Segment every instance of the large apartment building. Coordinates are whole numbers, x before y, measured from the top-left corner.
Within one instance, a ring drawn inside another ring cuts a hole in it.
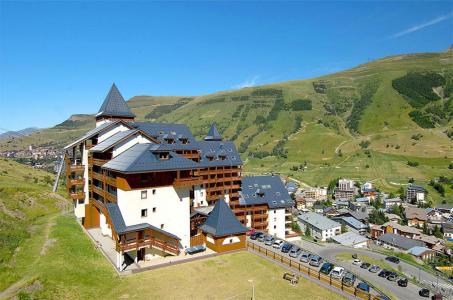
[[[86,229],[98,228],[104,236],[110,236],[116,243],[117,267],[121,266],[124,252],[135,251],[138,261],[150,252],[158,251],[163,254],[179,255],[183,249],[203,243],[217,252],[245,247],[245,226],[270,233],[282,238],[291,233],[291,218],[290,209],[294,204],[279,177],[272,176],[242,177],[242,160],[233,142],[223,140],[214,123],[203,140],[196,140],[186,125],[142,122],[136,122],[135,117],[115,85],[113,85],[96,116],[96,127],[77,140],[65,147],[66,181],[69,195],[73,199],[75,215],[79,218]],[[227,210],[235,217],[233,222]]]

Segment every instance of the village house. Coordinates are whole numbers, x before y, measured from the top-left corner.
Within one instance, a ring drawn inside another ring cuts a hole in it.
[[[401,199],[398,197],[394,198],[387,198],[382,201],[382,202],[384,209],[388,211],[391,210],[394,205],[401,205],[402,203]]]
[[[335,199],[342,199],[353,200],[357,192],[357,188],[355,186],[355,182],[352,180],[344,179],[340,179],[338,182],[338,187],[335,188],[334,195]]]
[[[405,208],[405,217],[408,223],[408,226],[423,226],[427,221],[427,214],[426,209],[415,207],[413,207],[409,206]]]
[[[332,237],[333,241],[344,246],[355,248],[367,248],[369,244],[370,240],[364,236],[351,231],[352,232],[348,232]]]
[[[412,255],[416,257],[418,259],[423,261],[425,260],[429,260],[435,257],[435,251],[425,247],[424,247],[417,246],[410,249],[409,249],[407,253]]]
[[[447,222],[443,224],[442,223],[442,228],[444,236],[447,239],[453,239],[453,222]]]
[[[413,203],[423,203],[425,202],[425,198],[426,190],[421,186],[420,186],[413,184],[409,184],[406,191],[406,202]]]
[[[305,198],[313,199],[317,201],[323,201],[327,199],[327,188],[323,187],[316,187],[314,188],[308,188],[303,191],[303,194]]]
[[[321,241],[325,241],[341,233],[341,224],[338,223],[328,218],[314,212],[308,212],[302,213],[298,216],[298,221],[300,226],[303,233],[305,233],[308,227],[311,236]]]
[[[410,238],[403,236],[391,233],[385,233],[377,238],[378,243],[380,243],[383,247],[391,249],[397,249],[406,252],[410,249],[414,247],[424,247],[425,245],[422,241],[414,240]]]
[[[196,140],[186,125],[160,123],[138,122],[117,88],[113,84],[96,117],[96,127],[64,148],[64,155],[67,191],[73,202],[75,215],[90,234],[98,234],[109,238],[115,246],[117,268],[121,269],[127,255],[137,262],[149,257],[179,256],[190,247],[204,245],[216,252],[244,248],[246,227],[268,232],[282,238],[291,233],[291,216],[290,209],[294,204],[279,177],[271,176],[242,177],[242,161],[233,142],[224,140],[213,123],[204,140]]]
[[[354,232],[361,235],[365,235],[368,231],[368,225],[367,225],[352,217],[349,216],[345,217],[335,217],[331,219],[333,220],[340,223],[346,227],[348,231]]]

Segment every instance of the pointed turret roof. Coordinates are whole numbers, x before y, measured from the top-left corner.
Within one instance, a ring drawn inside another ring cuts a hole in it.
[[[215,121],[211,126],[207,136],[203,139],[209,141],[221,141],[222,139],[222,137],[217,129]]]
[[[239,222],[228,205],[221,197],[216,203],[212,211],[207,218],[204,224],[200,227],[202,231],[211,234],[216,237],[238,234],[247,232],[248,229]]]
[[[131,111],[115,84],[113,84],[102,105],[97,115],[96,116],[102,116],[123,117],[136,117]]]

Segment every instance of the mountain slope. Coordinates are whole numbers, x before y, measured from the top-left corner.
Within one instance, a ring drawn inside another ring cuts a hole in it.
[[[206,134],[211,123],[215,122],[225,138],[234,140],[242,154],[247,172],[282,172],[311,184],[327,184],[330,180],[339,176],[346,176],[358,179],[375,179],[378,185],[394,191],[400,187],[392,183],[407,183],[407,179],[413,177],[420,183],[425,183],[438,176],[450,176],[448,166],[453,156],[453,111],[452,107],[453,77],[453,51],[441,53],[426,53],[392,56],[357,66],[351,69],[317,78],[291,81],[191,97],[165,97],[137,96],[129,100],[129,105],[139,120],[186,123],[199,139]],[[0,149],[24,146],[34,140],[38,143],[49,142],[56,146],[61,146],[93,124],[86,115],[84,121],[64,123],[50,129],[42,130],[27,137],[7,142],[0,142]],[[425,105],[415,108],[410,95],[415,95]],[[419,161],[419,167],[408,167],[407,161]],[[437,202],[442,198],[433,191],[431,197]],[[443,80],[429,80],[434,74]],[[423,85],[416,82],[421,78]]]
[[[6,139],[14,137],[20,137],[28,135],[40,129],[36,128],[37,127],[29,127],[31,128],[26,128],[21,130],[15,131],[8,131],[0,134],[0,140]]]

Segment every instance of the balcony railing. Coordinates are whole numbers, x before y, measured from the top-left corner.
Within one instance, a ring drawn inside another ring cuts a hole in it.
[[[74,200],[80,200],[85,198],[85,193],[83,192],[70,192],[70,197]]]
[[[82,178],[79,178],[75,179],[69,179],[69,184],[72,186],[83,186],[85,184],[85,180]]]

